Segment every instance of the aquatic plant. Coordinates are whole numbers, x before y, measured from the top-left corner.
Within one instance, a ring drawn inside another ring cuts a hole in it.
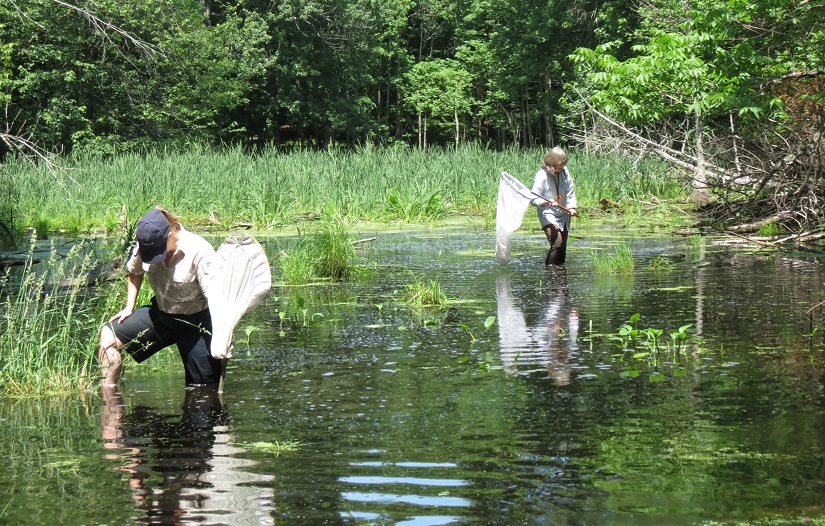
[[[610,338],[617,342],[619,348],[624,351],[632,353],[632,357],[638,359],[648,358],[658,363],[661,352],[672,352],[674,357],[678,357],[687,343],[693,343],[702,344],[702,339],[688,333],[693,324],[685,324],[675,331],[670,333],[673,345],[667,345],[660,340],[665,331],[659,328],[651,327],[639,328],[638,323],[640,319],[640,314],[636,313],[617,329],[617,333]]]
[[[620,326],[617,330],[617,335],[610,338],[617,341],[619,341],[619,348],[626,348],[634,341],[638,338],[639,332],[637,324],[641,314],[636,313],[630,317],[628,321]],[[592,320],[591,322],[591,332],[592,330]]]
[[[350,226],[346,218],[334,216],[327,218],[310,233],[302,236],[295,247],[287,251],[277,261],[283,279],[289,284],[304,284],[323,279],[344,280],[353,274],[357,257],[349,232]]]
[[[649,327],[639,332],[646,337],[646,345],[652,349],[659,349],[660,336],[664,333],[663,329]]]
[[[495,322],[496,320],[496,316],[491,315],[486,318],[484,322],[484,326],[486,330],[489,330]]]
[[[87,252],[84,244],[77,244],[64,256],[52,245],[49,259],[39,268],[35,268],[33,255],[35,244],[33,238],[19,282],[13,282],[8,272],[0,279],[0,290],[3,295],[0,305],[0,346],[4,354],[0,364],[0,389],[7,393],[26,394],[39,394],[77,391],[91,386],[96,378],[94,371],[98,331],[113,296],[109,286],[89,287],[89,275],[96,262]]]
[[[255,332],[261,329],[257,328],[259,327],[249,325],[249,326],[245,327],[244,332],[247,338],[246,343],[247,348],[251,347],[250,346],[251,340],[251,335]]]
[[[33,219],[31,223],[32,228],[34,229],[35,235],[38,240],[44,240],[48,239],[49,234],[51,227],[49,219],[37,216]]]
[[[387,210],[390,219],[401,219],[405,221],[431,221],[443,218],[447,213],[447,208],[444,203],[442,191],[438,188],[421,195],[417,189],[410,189],[410,193],[402,193],[392,187],[387,194]]]
[[[468,325],[463,323],[456,324],[460,327],[464,328],[468,333],[470,337],[472,343],[476,341],[476,339]]]
[[[362,220],[438,221],[452,214],[490,215],[495,209],[497,185],[491,183],[503,168],[525,180],[531,179],[544,152],[544,148],[526,148],[492,151],[474,143],[450,149],[373,148],[356,151],[263,150],[252,156],[242,147],[217,149],[201,144],[191,144],[186,150],[172,151],[162,149],[103,157],[79,152],[62,161],[74,178],[61,186],[26,163],[11,161],[19,196],[13,200],[23,216],[19,224],[32,224],[35,215],[50,220],[54,229],[85,232],[99,229],[108,223],[107,216],[117,216],[124,205],[130,211],[144,211],[155,203],[172,203],[187,225],[210,222],[226,226],[241,221],[257,229],[274,228],[316,217],[323,211]],[[607,198],[614,201],[649,200],[652,194],[662,201],[679,197],[683,191],[677,181],[659,164],[616,155],[604,156],[571,151],[569,166],[575,178],[581,211],[598,206],[598,199]]]
[[[294,249],[289,251],[289,253],[278,258],[277,265],[283,280],[288,284],[296,285],[308,283],[316,279],[316,275],[314,261],[311,253],[304,245],[300,244]]]
[[[285,453],[291,453],[297,451],[302,444],[299,441],[289,440],[282,442],[279,441],[269,442],[260,441],[251,443],[244,443],[240,442],[235,444],[236,446],[250,449],[270,454],[277,457]]]
[[[688,329],[694,325],[692,324],[687,324],[680,327],[677,331],[670,333],[674,346],[678,350],[676,351],[680,350],[683,344],[692,339],[695,341],[699,340],[694,336],[690,336],[687,332]]]
[[[440,283],[434,280],[425,280],[417,277],[411,274],[414,281],[405,286],[403,297],[406,304],[414,310],[432,309],[437,310],[444,310],[448,305],[449,300]]]
[[[599,251],[590,252],[589,256],[595,272],[599,275],[616,274],[627,274],[632,273],[635,267],[632,251],[629,246],[625,244],[616,246],[612,254]]]
[[[328,216],[314,235],[309,237],[310,253],[314,258],[314,267],[316,275],[322,278],[329,278],[335,280],[342,280],[347,278],[352,274],[356,257],[355,251],[350,234],[351,225],[344,216]]]
[[[658,255],[647,265],[651,270],[660,271],[669,271],[674,269],[675,265],[670,260],[663,256]]]

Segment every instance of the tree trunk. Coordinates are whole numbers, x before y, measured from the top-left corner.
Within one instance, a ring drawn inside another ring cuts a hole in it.
[[[395,123],[395,139],[400,141],[403,137],[402,118],[401,105],[402,107],[402,99],[400,91],[396,90],[396,100]]]
[[[422,115],[420,111],[418,114],[418,143],[419,149],[423,149],[423,145],[422,141],[423,137],[423,132]]]
[[[454,111],[455,125],[455,145],[457,149],[459,145],[460,132],[459,121],[458,111],[456,110]]]
[[[706,163],[705,161],[703,137],[703,126],[701,114],[697,111],[695,122],[696,144],[696,164],[693,181],[693,193],[691,198],[694,203],[700,206],[707,204],[709,201],[709,195],[707,183]]]

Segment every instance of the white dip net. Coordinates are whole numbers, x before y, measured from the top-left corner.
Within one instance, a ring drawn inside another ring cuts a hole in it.
[[[216,261],[217,267],[207,286],[205,294],[207,298],[212,321],[211,355],[216,359],[231,359],[234,349],[232,342],[234,329],[243,315],[265,299],[271,288],[271,275],[269,262],[262,247],[252,236],[245,234],[240,241],[234,236],[230,236],[218,247]]]
[[[517,179],[506,172],[501,172],[496,213],[496,260],[503,265],[509,263],[510,259],[511,243],[512,234],[521,226],[524,215],[532,199],[536,197],[526,186]]]

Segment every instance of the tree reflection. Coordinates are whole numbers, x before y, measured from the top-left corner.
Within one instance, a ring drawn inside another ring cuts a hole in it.
[[[496,289],[501,357],[505,371],[511,374],[530,373],[540,370],[547,371],[550,377],[559,385],[567,385],[571,380],[572,371],[571,362],[578,349],[577,342],[579,325],[578,310],[571,300],[569,293],[566,270],[562,267],[555,267],[547,270],[548,283],[544,296],[541,312],[537,322],[531,326],[526,322],[524,313],[520,306],[521,300],[515,299],[509,275],[502,273],[497,277]]]
[[[136,520],[141,523],[156,524],[272,524],[272,490],[261,485],[265,477],[247,471],[255,462],[236,457],[245,450],[232,445],[233,435],[221,396],[215,387],[187,388],[181,414],[168,414],[151,407],[139,406],[127,411],[123,397],[117,387],[101,387],[103,396],[102,431],[107,458],[120,464],[114,468],[127,474],[137,508],[146,514]]]

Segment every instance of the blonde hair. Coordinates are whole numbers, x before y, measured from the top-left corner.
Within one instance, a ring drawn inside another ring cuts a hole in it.
[[[565,151],[560,147],[556,146],[547,153],[544,157],[542,166],[545,170],[559,167],[567,163],[568,157]]]
[[[163,212],[170,224],[170,232],[179,232],[182,226],[180,221],[180,217],[170,211],[162,206],[156,206],[157,209]]]

